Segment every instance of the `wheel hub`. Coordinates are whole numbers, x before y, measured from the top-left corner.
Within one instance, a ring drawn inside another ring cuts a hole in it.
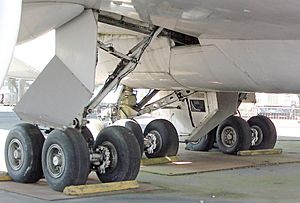
[[[118,157],[117,155],[117,151],[113,144],[111,142],[105,141],[107,142],[103,142],[96,150],[96,151],[100,156],[100,166],[98,166],[98,170],[101,174],[105,174],[109,168],[114,169],[117,165],[117,161]]]
[[[53,157],[53,165],[56,166],[62,165],[62,159],[61,155],[57,154],[57,155]]]
[[[8,149],[9,164],[14,170],[18,170],[22,167],[24,159],[24,153],[23,146],[19,140],[15,138],[14,140],[13,138],[9,144]]]
[[[20,149],[16,149],[13,154],[15,159],[21,159],[22,153]]]
[[[230,126],[225,127],[222,131],[221,136],[221,138],[222,142],[225,146],[231,148],[229,147],[233,147],[236,144],[237,140],[237,134],[234,128]]]
[[[46,156],[47,164],[47,168],[49,173],[53,178],[57,178],[61,177],[64,171],[65,167],[65,158],[64,153],[61,147],[57,144],[53,144],[48,148]]]
[[[146,135],[145,140],[146,138],[146,144],[145,142],[146,149],[148,154],[153,154],[156,149],[162,146],[160,146],[161,141],[159,132],[158,132],[154,130],[152,131],[151,131]]]
[[[261,143],[263,139],[263,133],[260,127],[255,125],[253,126],[251,126],[252,138],[252,140],[251,145],[254,146],[258,146],[260,143],[261,145]]]

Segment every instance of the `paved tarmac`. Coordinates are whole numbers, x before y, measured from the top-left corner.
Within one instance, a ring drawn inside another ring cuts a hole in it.
[[[179,202],[208,203],[213,202],[217,203],[236,202],[268,202],[300,202],[300,163],[291,164],[287,164],[267,166],[263,166],[241,169],[225,170],[214,172],[209,172],[197,174],[176,176],[170,176],[158,175],[145,172],[139,172],[138,181],[143,183],[147,183],[160,189],[139,193],[130,193],[109,195],[104,194],[94,197],[88,197],[65,200],[58,200],[55,202],[89,202],[93,203],[108,202],[114,203],[125,202],[142,202],[151,203],[170,202],[175,203]],[[47,202],[47,201],[26,195],[22,195],[4,190],[0,190],[0,203],[11,203],[28,202],[32,203]],[[0,128],[4,129],[8,129],[18,121],[12,112],[0,112]],[[292,141],[279,141],[278,146],[283,148],[283,150],[300,156],[300,141],[296,140]],[[300,133],[299,127],[296,126],[292,135],[289,130],[284,138],[291,136],[295,138],[296,134]],[[3,152],[4,141],[4,137],[0,135],[0,152]],[[4,164],[2,155],[0,155],[0,171]],[[195,156],[201,156],[201,153],[195,153]],[[284,129],[279,132],[284,134]],[[19,183],[17,187],[23,187]],[[290,140],[285,138],[279,140]],[[0,182],[0,184],[7,184],[4,182]]]

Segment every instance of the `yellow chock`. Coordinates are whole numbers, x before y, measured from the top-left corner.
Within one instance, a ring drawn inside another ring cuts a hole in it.
[[[5,172],[0,172],[0,181],[11,181],[12,180],[10,176]]]
[[[271,149],[255,150],[249,150],[239,151],[237,154],[237,155],[242,156],[247,156],[262,155],[268,155],[281,154],[283,150],[279,148],[275,149]]]
[[[162,164],[169,163],[173,162],[178,161],[178,157],[176,156],[169,157],[165,156],[167,157],[150,158],[149,159],[147,158],[141,160],[141,164],[142,166],[153,165]]]
[[[99,193],[110,192],[123,190],[134,189],[138,188],[139,186],[136,180],[132,181],[126,181],[116,182],[106,183],[92,184],[73,186],[69,186],[64,188],[63,193],[66,195],[74,195],[78,196],[81,195],[85,195]]]

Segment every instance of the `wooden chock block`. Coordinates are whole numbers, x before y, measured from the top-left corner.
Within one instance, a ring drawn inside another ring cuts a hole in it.
[[[73,186],[69,186],[65,188],[64,187],[63,193],[66,195],[74,195],[78,196],[81,195],[85,195],[99,193],[109,192],[118,191],[122,190],[135,189],[139,187],[138,183],[135,179],[134,181],[126,181],[116,182],[106,183],[92,184]]]

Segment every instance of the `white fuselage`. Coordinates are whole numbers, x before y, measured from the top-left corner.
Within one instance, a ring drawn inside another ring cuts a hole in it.
[[[118,1],[102,0],[92,0],[88,1],[78,0],[51,1],[43,0],[23,0],[23,9],[19,42],[26,41],[50,30],[58,27],[81,13],[84,8],[93,8],[117,13],[170,29],[198,37],[201,46],[196,45],[173,47],[166,38],[157,39],[143,57],[141,63],[133,73],[124,79],[123,83],[135,88],[186,89],[228,91],[271,92],[300,93],[300,81],[298,77],[300,73],[300,2],[296,0],[285,1],[279,0],[209,0],[190,0],[186,1],[176,0],[124,0]],[[100,52],[97,79],[100,84],[115,67],[118,61],[105,53]],[[113,42],[116,48],[126,53],[138,40],[142,36],[132,36],[120,38],[116,35],[112,39],[108,37],[102,40]],[[99,29],[101,33],[101,24]]]

